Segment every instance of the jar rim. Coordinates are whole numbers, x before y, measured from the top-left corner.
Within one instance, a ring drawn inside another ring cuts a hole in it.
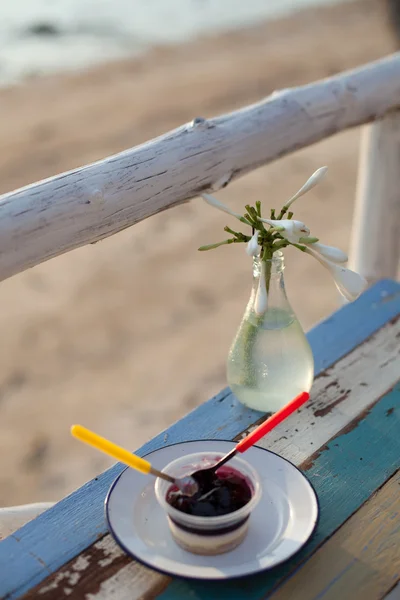
[[[222,525],[231,522],[232,520],[236,521],[250,514],[260,499],[261,493],[261,481],[257,471],[246,461],[236,456],[230,460],[232,465],[236,465],[237,470],[250,479],[252,490],[252,496],[248,503],[240,509],[224,515],[211,517],[206,517],[189,515],[171,506],[166,500],[165,493],[169,484],[158,477],[155,483],[155,493],[158,501],[161,506],[170,516],[175,517],[179,521],[185,521],[188,525],[199,526],[206,524],[212,527],[216,525]],[[193,462],[198,460],[203,457],[213,457],[216,461],[223,456],[223,453],[205,451],[198,452],[176,459],[167,465],[163,470],[167,473],[172,471],[171,475],[175,475],[174,468],[182,462],[190,462],[187,466],[190,472]],[[222,456],[216,456],[217,454]]]
[[[277,262],[281,263],[284,259],[284,255],[282,251],[281,250],[277,250],[273,255],[271,258],[265,260],[264,262],[269,262],[274,263],[272,262]],[[254,256],[253,258],[254,262],[258,263],[262,260],[260,256]]]

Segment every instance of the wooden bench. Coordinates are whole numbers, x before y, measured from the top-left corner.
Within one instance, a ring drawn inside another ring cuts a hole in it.
[[[304,549],[284,565],[253,577],[223,583],[201,582],[172,579],[144,567],[127,557],[108,534],[104,516],[104,501],[108,488],[124,467],[118,464],[88,483],[0,543],[0,597],[53,600],[68,598],[92,600],[214,600],[258,600],[262,598],[306,600],[396,599],[400,597],[400,361],[400,284],[384,279],[365,292],[355,303],[345,306],[307,334],[315,355],[316,377],[310,400],[305,406],[262,440],[261,446],[271,449],[299,466],[314,486],[319,498],[321,513],[316,531]],[[233,440],[239,438],[260,418],[260,414],[239,406],[234,400],[228,388],[220,393],[139,449],[141,455],[175,442],[209,438]]]

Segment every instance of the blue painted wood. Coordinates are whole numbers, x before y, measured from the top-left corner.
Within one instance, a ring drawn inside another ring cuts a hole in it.
[[[0,597],[14,598],[30,589],[88,547],[106,532],[103,510],[103,502],[110,485],[123,468],[120,464],[116,465],[88,483],[12,535],[0,543]],[[316,374],[334,363],[400,313],[400,284],[385,279],[366,291],[356,302],[344,306],[331,317],[314,328],[308,335],[314,353]],[[138,454],[143,455],[158,448],[176,442],[203,438],[232,439],[260,417],[260,413],[246,409],[240,406],[227,388],[220,393],[139,449]]]
[[[379,402],[354,429],[333,439],[321,453],[306,474],[316,490],[320,505],[320,520],[316,531],[311,540],[305,548],[286,564],[269,572],[248,578],[225,583],[217,582],[187,582],[174,580],[161,595],[157,596],[157,600],[235,600],[263,600],[292,572],[325,540],[330,536],[391,476],[400,468],[400,382],[394,390],[382,398]]]

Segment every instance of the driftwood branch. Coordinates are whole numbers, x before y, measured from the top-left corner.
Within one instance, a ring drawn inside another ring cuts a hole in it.
[[[192,123],[144,144],[93,164],[34,184],[0,197],[0,280],[75,248],[105,238],[154,214],[185,201],[208,189],[217,189],[232,179],[293,151],[311,144],[342,130],[380,118],[388,111],[400,107],[400,52],[385,59],[310,85],[279,91],[260,103],[208,121],[197,119]]]

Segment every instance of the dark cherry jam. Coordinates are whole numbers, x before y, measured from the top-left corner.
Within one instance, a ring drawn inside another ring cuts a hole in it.
[[[250,500],[252,496],[252,490],[246,478],[240,473],[234,469],[227,466],[223,466],[210,476],[203,477],[201,471],[197,472],[194,477],[199,485],[199,489],[197,493],[190,497],[183,495],[181,491],[173,484],[169,489],[166,496],[166,501],[177,510],[191,515],[205,517],[212,517],[225,515],[238,510],[247,504]]]

